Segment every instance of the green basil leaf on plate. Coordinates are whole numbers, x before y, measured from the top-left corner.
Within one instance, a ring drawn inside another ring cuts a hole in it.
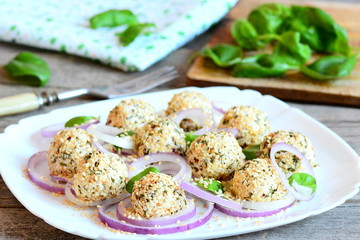
[[[242,149],[243,154],[245,155],[245,159],[247,160],[251,160],[256,158],[257,157],[257,153],[259,150],[260,149],[260,145],[258,144],[254,145],[253,145]]]
[[[307,187],[312,189],[312,193],[314,193],[316,191],[317,187],[316,179],[312,176],[306,173],[293,173],[288,179],[290,185],[292,185],[294,181],[299,185]]]
[[[131,178],[127,183],[125,187],[128,193],[132,193],[135,182],[141,180],[141,178],[145,176],[151,172],[157,173],[161,173],[160,172],[157,168],[153,167],[149,167],[144,170]]]
[[[305,67],[305,65],[301,66],[300,71],[307,76],[314,79],[324,81],[331,80],[343,77],[350,75],[350,74],[355,67],[360,54],[356,54],[350,57],[336,55],[326,56],[320,58],[310,65]]]
[[[103,27],[114,27],[124,25],[130,25],[138,23],[137,16],[133,14],[130,10],[118,10],[112,9],[98,14],[94,16],[90,19],[90,24],[91,28],[95,29]]]
[[[128,45],[136,39],[139,35],[143,33],[150,28],[154,28],[156,24],[152,23],[137,23],[139,24],[135,24],[128,26],[128,28],[124,31],[120,33],[116,34],[119,38],[120,43],[124,46],[126,46]]]
[[[217,180],[213,179],[202,179],[194,182],[197,184],[197,185],[202,187],[207,190],[215,193],[219,193],[219,191],[223,191],[223,187],[222,183]]]
[[[89,121],[94,121],[98,120],[98,118],[93,116],[78,116],[70,119],[65,123],[65,127],[70,128],[68,127],[73,127],[82,125],[91,122]]]
[[[201,55],[205,57],[210,58],[217,66],[222,67],[228,67],[236,64],[242,61],[242,51],[240,47],[235,46],[228,44],[220,44],[210,47],[206,47],[201,50]]]
[[[23,52],[19,54],[7,64],[4,66],[8,73],[12,78],[15,81],[22,84],[33,86],[43,86],[47,84],[50,78],[51,72],[49,67],[46,61],[39,56],[33,53],[29,52]]]

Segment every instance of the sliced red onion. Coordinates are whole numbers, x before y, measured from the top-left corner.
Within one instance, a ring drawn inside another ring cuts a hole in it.
[[[27,172],[29,177],[31,181],[40,187],[48,191],[56,193],[64,193],[64,184],[60,184],[55,181],[53,181],[51,175],[50,177],[50,173],[47,161],[47,153],[46,151],[42,151],[35,154],[31,156],[28,162],[27,168]]]
[[[239,129],[235,128],[218,128],[217,131],[224,131],[228,132],[234,136],[236,138],[239,132]]]
[[[168,216],[164,217],[158,217],[150,219],[141,218],[139,219],[134,219],[130,217],[126,216],[125,209],[126,208],[131,207],[131,201],[130,197],[128,197],[121,201],[117,206],[116,211],[116,215],[119,220],[122,220],[128,223],[139,226],[148,227],[163,226],[177,223],[179,221],[183,222],[195,216],[196,214],[196,207],[194,201],[195,200],[187,199],[187,207],[181,211],[173,215]]]
[[[183,181],[180,185],[185,191],[199,198],[218,204],[222,205],[235,210],[241,210],[242,208],[242,204],[238,202],[230,200],[217,196],[216,195],[193,184],[192,183]]]
[[[278,173],[285,187],[289,192],[291,194],[297,199],[302,201],[306,201],[311,200],[314,196],[315,193],[308,194],[306,195],[302,194],[294,189],[294,187],[290,186],[290,185],[287,178],[285,174],[282,170],[277,163],[275,156],[275,154],[279,151],[287,151],[295,155],[303,162],[305,167],[308,174],[314,177],[314,172],[310,162],[307,157],[303,154],[296,148],[294,146],[283,143],[277,143],[272,146],[272,147],[270,151],[270,159],[274,167]]]
[[[129,179],[141,171],[145,169],[149,165],[153,163],[162,164],[164,164],[168,162],[174,164],[178,167],[177,172],[173,177],[180,183],[183,181],[189,181],[191,177],[191,169],[184,158],[181,156],[177,154],[173,153],[153,153],[139,158],[130,165],[129,178]]]
[[[64,129],[65,122],[60,122],[62,123],[57,123],[41,128],[40,132],[43,137],[48,137],[46,138],[54,137],[59,131]]]
[[[237,211],[224,206],[223,205],[215,204],[215,208],[219,210],[221,212],[234,217],[250,218],[257,217],[264,217],[272,215],[280,212],[288,208],[292,205],[292,203],[288,205],[281,208],[276,209],[267,211],[257,210],[241,210]]]
[[[210,127],[206,127],[206,122],[209,118],[213,118],[210,114],[206,114],[202,109],[198,108],[195,108],[191,109],[185,109],[176,113],[176,116],[174,120],[179,126],[181,122],[181,121],[185,119],[190,119],[196,122],[200,125],[204,127],[198,130],[193,133],[195,135],[201,135],[209,131],[213,128],[213,126],[209,128]]]
[[[40,130],[42,136],[45,137],[49,137],[47,138],[53,137],[60,131],[64,129],[65,129],[65,122],[60,122],[62,123],[57,123],[44,127]],[[94,124],[98,124],[99,122],[99,120],[95,120],[97,121],[92,121],[88,123],[80,125],[79,128],[81,128],[85,130],[90,126]]]
[[[95,140],[94,139],[93,144],[96,148],[96,149],[102,153],[109,154],[113,152],[109,151],[105,146],[104,148],[104,145],[97,140]]]
[[[80,206],[88,206],[107,205],[117,203],[129,196],[129,194],[124,192],[122,192],[120,196],[103,200],[97,201],[89,201],[78,199],[74,193],[71,186],[73,185],[71,183],[67,183],[65,186],[65,195],[68,200],[73,203]]]
[[[122,148],[127,149],[133,149],[134,147],[134,141],[132,137],[133,136],[127,136],[121,137],[115,136],[120,133],[121,133],[121,130],[117,128],[109,126],[97,124],[93,125],[88,128],[87,129],[88,132],[97,138]]]
[[[169,225],[163,226],[149,227],[139,226],[114,218],[112,215],[105,213],[113,206],[109,205],[99,206],[99,217],[102,222],[108,226],[115,229],[128,232],[140,234],[168,234],[181,232],[196,228],[203,225],[208,222],[211,218],[214,210],[213,204],[206,201],[197,200],[205,207],[205,212],[200,214],[197,208],[196,210],[197,214],[192,218],[186,221]]]
[[[295,199],[292,195],[288,194],[288,195],[281,199],[267,202],[259,202],[242,200],[242,202],[243,208],[248,209],[250,209],[260,211],[270,211],[278,209],[291,205],[295,200]]]
[[[53,181],[54,181],[61,184],[62,182],[64,185],[64,187],[66,183],[69,182],[66,178],[53,175],[50,175]]]
[[[222,101],[212,101],[212,106],[214,110],[220,114],[225,114],[227,110],[224,109],[228,109],[234,105],[231,103],[226,102]]]

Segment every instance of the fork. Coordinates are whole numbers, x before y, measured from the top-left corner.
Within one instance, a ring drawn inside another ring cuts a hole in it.
[[[112,86],[106,86],[91,88],[86,88],[78,89],[62,92],[57,92],[49,93],[45,91],[40,93],[25,93],[0,99],[0,116],[15,114],[35,110],[45,105],[47,106],[57,102],[81,96],[86,95],[94,97],[98,99],[108,99],[132,95],[144,92],[178,77],[177,70],[172,66],[165,66],[152,72],[126,82],[117,84]]]

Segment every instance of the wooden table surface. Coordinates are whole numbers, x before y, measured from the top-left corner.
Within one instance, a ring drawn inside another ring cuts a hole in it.
[[[31,91],[59,91],[86,86],[95,86],[99,84],[110,85],[116,82],[124,81],[142,73],[128,74],[102,65],[89,60],[56,52],[32,48],[8,43],[0,42],[0,64],[6,63],[17,54],[25,50],[34,52],[45,58],[52,68],[52,79],[45,88],[34,88],[18,85],[11,82],[0,71],[0,97]],[[295,223],[263,231],[237,236],[228,237],[223,239],[354,239],[360,239],[360,194],[358,194],[341,205],[320,215],[310,217]],[[51,226],[32,214],[22,206],[12,194],[0,176],[0,239],[83,239],[77,236],[66,233]],[[351,107],[325,105],[301,102],[288,102],[290,106],[298,108],[327,126],[341,137],[359,154],[360,150],[360,109]],[[180,73],[180,78],[153,90],[171,89],[188,86],[194,86],[199,83],[186,79],[186,73],[189,67],[187,60],[194,52],[206,44],[221,23],[213,27],[204,34],[172,53],[166,58],[148,70],[151,70],[163,65],[174,65]],[[45,113],[57,108],[91,102],[97,100],[86,97],[70,100],[52,106],[48,106],[33,112],[0,118],[0,133],[9,125],[17,123],[21,119],[33,115]],[[360,2],[354,0],[351,2]],[[223,18],[222,22],[227,20]]]

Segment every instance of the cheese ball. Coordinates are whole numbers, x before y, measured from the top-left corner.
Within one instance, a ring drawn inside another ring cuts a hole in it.
[[[171,215],[176,213],[180,211],[186,207],[186,196],[184,190],[180,187],[178,182],[172,177],[166,174],[162,173],[155,173],[152,172],[142,177],[139,181],[135,181],[133,191],[131,195],[131,201],[135,212],[139,215],[144,218],[150,219],[156,217],[162,217]]]
[[[170,119],[166,118],[158,118],[148,122],[141,128],[136,132],[134,136],[135,146],[135,153],[139,156],[146,155],[150,153],[165,152],[171,152],[179,154],[184,154],[186,150],[186,146],[185,135],[184,131],[174,122]]]
[[[155,110],[151,105],[139,99],[126,99],[128,100],[123,100],[116,106],[111,110],[108,116],[106,124],[107,125],[119,128],[125,131],[136,131],[140,128],[146,123],[156,118]]]
[[[211,127],[214,122],[212,117],[213,113],[213,108],[211,103],[202,93],[191,91],[184,91],[174,95],[168,104],[165,114],[171,118],[174,118],[178,112],[188,109],[202,109],[204,113],[208,116],[205,122],[205,126],[202,126],[201,124],[190,119],[185,119],[181,121],[180,126],[182,128],[187,132],[191,131],[195,131],[204,127]]]
[[[261,143],[266,135],[270,132],[270,126],[269,122],[265,113],[251,106],[246,106],[242,105],[232,107],[226,112],[220,122],[218,128],[235,128],[239,130],[237,137],[238,142],[243,148]]]
[[[87,154],[78,168],[78,172],[74,176],[72,188],[75,192],[77,197],[82,200],[91,201],[98,201],[119,196],[125,187],[128,175],[128,170],[126,165],[122,158],[115,154],[104,154],[96,150],[95,152]]]
[[[188,162],[192,169],[192,175],[196,178],[212,178],[220,180],[229,178],[233,172],[239,169],[244,163],[245,156],[242,152],[242,149],[233,135],[225,131],[221,131],[219,132],[213,131],[200,136],[193,141],[190,146],[187,155]]]
[[[315,154],[313,146],[309,138],[298,132],[292,131],[278,130],[280,131],[271,132],[265,137],[263,142],[260,146],[258,154],[261,157],[269,158],[271,148],[274,144],[282,142],[291,145],[295,147],[308,158],[311,164],[315,167]],[[280,151],[275,154],[276,161],[285,173],[302,172],[300,171],[304,170],[304,165],[302,161],[300,161],[298,157],[289,152]]]
[[[92,138],[90,134],[84,130],[80,128],[71,128],[62,130],[56,134],[51,143],[48,153],[47,159],[50,170],[50,174],[56,176],[64,178],[69,181],[72,181],[73,176],[77,171],[78,165],[87,153],[95,151],[92,145]]]
[[[262,202],[268,202],[281,199],[288,193],[282,183],[281,179],[274,168],[269,159],[258,158],[251,160],[247,161],[243,167],[242,166],[240,170],[236,171],[233,178],[230,182],[230,188],[232,193],[236,198],[249,201]]]

